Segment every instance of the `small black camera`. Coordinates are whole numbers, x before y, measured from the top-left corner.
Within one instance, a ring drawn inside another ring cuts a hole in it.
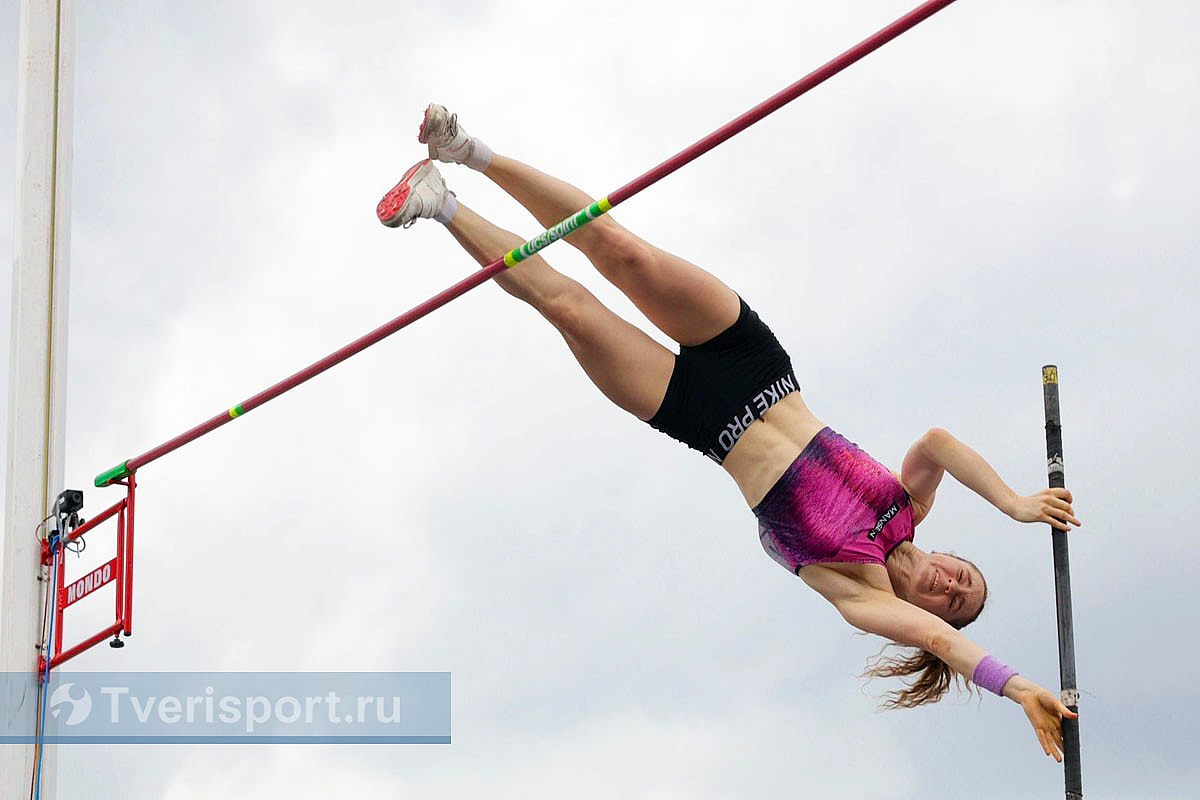
[[[83,503],[83,492],[79,490],[64,490],[56,499],[53,510],[54,514],[58,516],[67,516],[76,513],[82,509]]]

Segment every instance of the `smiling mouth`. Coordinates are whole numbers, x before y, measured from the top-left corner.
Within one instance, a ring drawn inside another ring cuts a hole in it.
[[[930,592],[934,593],[936,590],[938,575],[937,567],[933,567],[933,574],[930,583]]]

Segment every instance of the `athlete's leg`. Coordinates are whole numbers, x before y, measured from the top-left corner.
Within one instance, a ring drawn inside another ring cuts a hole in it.
[[[573,232],[566,240],[581,250],[604,276],[619,288],[659,329],[681,344],[693,345],[705,342],[737,321],[740,305],[735,293],[714,276],[691,263],[651,245],[606,215]],[[550,227],[588,205],[594,200],[577,188],[515,160],[493,153],[458,127],[456,119],[438,105],[429,107],[420,134],[421,141],[430,142],[430,156],[476,167],[530,211],[544,227]],[[482,149],[487,155],[481,158],[477,149]]]
[[[672,353],[606,307],[582,285],[554,270],[539,256],[532,256],[494,278],[505,291],[533,306],[559,331],[582,368],[603,394],[619,406],[643,420],[651,419],[661,405],[674,365]],[[518,236],[501,229],[460,204],[447,228],[470,255],[485,266],[523,242]]]
[[[706,341],[735,323],[741,306],[735,292],[707,271],[640,238],[606,215],[573,232],[566,240],[584,253],[602,275],[616,286],[662,331],[680,344],[695,345]],[[593,199],[575,187],[516,160],[496,154],[484,174],[530,211],[543,227],[549,227],[589,205]]]

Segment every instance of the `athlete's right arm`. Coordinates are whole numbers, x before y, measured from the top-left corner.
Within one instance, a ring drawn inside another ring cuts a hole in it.
[[[981,455],[943,429],[933,428],[921,437],[910,449],[903,463],[900,480],[912,499],[927,510],[932,505],[934,494],[944,472],[951,474],[956,480],[982,497],[1008,516],[1021,522],[1046,522],[1061,530],[1082,524],[1075,516],[1071,505],[1072,495],[1064,488],[1045,489],[1031,496],[1018,496]]]

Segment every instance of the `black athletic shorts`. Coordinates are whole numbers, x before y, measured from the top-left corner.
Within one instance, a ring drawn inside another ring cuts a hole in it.
[[[790,358],[771,331],[742,299],[739,316],[732,326],[706,342],[695,346],[681,346],[661,406],[647,424],[721,463],[748,427],[782,398],[798,389]]]

